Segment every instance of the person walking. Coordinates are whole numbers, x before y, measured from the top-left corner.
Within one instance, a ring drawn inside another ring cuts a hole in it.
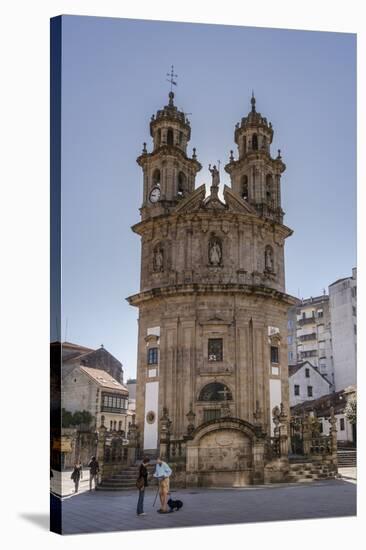
[[[170,478],[172,471],[168,464],[161,459],[161,457],[158,457],[154,474],[154,477],[158,479],[159,485],[159,494],[161,505],[161,507],[158,511],[158,513],[169,513],[167,508],[167,504],[170,482]]]
[[[150,460],[148,457],[144,457],[139,467],[138,477],[136,483],[136,485],[139,491],[139,494],[137,506],[137,515],[140,516],[146,515],[143,509],[145,489],[148,485],[148,474],[147,465]]]
[[[89,489],[91,492],[92,488],[92,482],[94,479],[94,485],[95,489],[96,489],[98,481],[99,465],[98,461],[97,461],[95,456],[92,456],[88,466],[90,470],[89,485]]]
[[[74,464],[74,468],[73,471],[71,475],[71,479],[73,480],[75,487],[75,491],[73,492],[77,493],[78,492],[80,479],[82,479],[82,466],[79,460]]]

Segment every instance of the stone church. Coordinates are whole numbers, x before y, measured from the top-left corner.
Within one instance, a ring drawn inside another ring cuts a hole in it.
[[[195,149],[190,157],[187,150],[191,135],[191,126],[186,114],[178,109],[174,102],[174,93],[170,91],[168,104],[150,118],[152,148],[149,152],[145,144],[137,161],[143,172],[143,201],[140,211],[142,220],[131,228],[141,237],[141,277],[139,293],[128,298],[129,303],[139,309],[139,319],[136,412],[141,451],[145,454],[160,454],[175,465],[175,474],[185,483],[193,485],[216,485],[239,486],[268,480],[267,448],[281,423],[285,435],[289,408],[287,352],[287,309],[297,301],[285,293],[284,252],[285,239],[293,233],[283,222],[284,213],[281,207],[281,176],[286,168],[280,153],[274,158],[271,153],[273,125],[256,110],[256,100],[252,95],[250,112],[235,126],[234,137],[238,153],[231,152],[225,168],[232,182],[220,191],[220,166],[209,166],[212,180],[208,196],[204,184],[196,188],[196,175],[201,169]],[[281,465],[277,466],[277,478],[281,479]]]

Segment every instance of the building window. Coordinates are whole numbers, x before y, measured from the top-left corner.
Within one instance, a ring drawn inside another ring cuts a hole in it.
[[[344,418],[340,418],[340,430],[343,431],[345,430],[345,422]]]
[[[246,200],[248,199],[248,179],[247,175],[245,175],[242,177],[241,184],[241,194],[243,199]]]
[[[148,351],[148,364],[150,365],[154,364],[158,364],[158,348],[149,348]]]
[[[308,378],[310,377],[310,370],[311,369],[307,368],[305,370],[305,377]]]
[[[323,310],[318,310],[317,315],[318,313],[318,318],[322,318],[323,316]]]
[[[252,148],[253,150],[257,150],[258,148],[258,138],[256,134],[253,134],[252,139]]]
[[[271,357],[271,363],[275,363],[278,364],[279,362],[279,350],[277,346],[271,346],[271,351],[270,349]]]
[[[356,307],[354,306],[352,306],[352,311],[354,316],[358,315],[357,314]]]
[[[168,145],[172,146],[174,143],[174,134],[172,129],[170,127],[167,132],[167,145]]]
[[[313,388],[312,386],[308,386],[307,389],[307,393],[308,397],[312,397],[313,395]]]
[[[226,385],[217,382],[213,382],[206,385],[201,391],[199,397],[199,401],[221,401],[232,400],[232,395],[230,390]]]
[[[358,326],[354,325],[354,334],[357,334],[357,327]]]
[[[160,184],[160,171],[159,169],[155,169],[153,173],[152,182],[153,180],[153,186],[161,185]]]
[[[298,385],[294,385],[294,394],[295,396],[299,396],[300,394],[300,386]]]
[[[319,425],[319,429],[320,433],[323,433],[323,424],[320,420]]]
[[[101,412],[112,412],[118,414],[122,414],[127,408],[127,399],[119,395],[117,395],[102,393]]]
[[[118,428],[119,431],[122,431],[122,421],[119,421]]]
[[[113,422],[111,419],[110,424],[110,431],[114,430],[113,429]]]
[[[215,339],[210,338],[212,339],[208,339],[208,360],[211,361],[223,361],[223,339],[219,338],[213,338]]]
[[[213,420],[221,417],[221,409],[207,409],[203,411],[203,421],[205,422]]]

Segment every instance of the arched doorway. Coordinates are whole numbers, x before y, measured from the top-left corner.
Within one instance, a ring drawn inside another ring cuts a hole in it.
[[[255,435],[253,426],[249,423],[239,419],[231,418],[220,418],[204,423],[192,433],[193,439],[187,442],[187,483],[199,486],[224,487],[239,487],[253,484],[253,442]]]

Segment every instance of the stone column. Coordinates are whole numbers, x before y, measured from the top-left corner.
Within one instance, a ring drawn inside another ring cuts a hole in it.
[[[99,464],[99,469],[100,469],[98,478],[98,482],[97,485],[98,485],[103,481],[104,469],[104,453],[105,447],[106,431],[107,431],[103,423],[99,428],[98,432],[97,449],[96,458]]]
[[[253,447],[252,451],[253,463],[253,483],[255,484],[264,482],[264,460],[265,444],[265,440],[263,436],[258,436],[253,439]]]

